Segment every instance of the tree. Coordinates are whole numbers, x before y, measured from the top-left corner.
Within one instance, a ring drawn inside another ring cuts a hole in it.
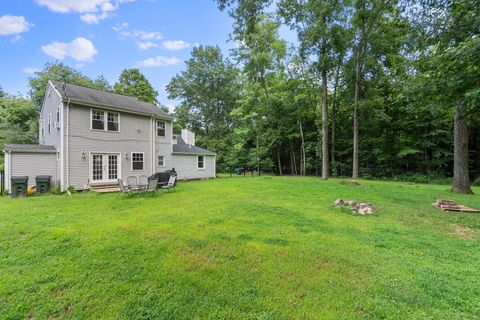
[[[335,56],[339,54],[337,49],[338,45],[345,37],[344,21],[346,12],[344,1],[296,0],[297,1],[284,0],[279,2],[279,13],[291,28],[296,30],[300,41],[300,55],[304,60],[309,62],[320,73],[322,92],[322,106],[320,114],[320,118],[321,128],[320,133],[322,141],[322,178],[327,179],[329,175],[329,163],[328,96],[328,75],[334,65],[332,62],[336,61]]]
[[[56,62],[52,63],[46,63],[44,67],[41,71],[35,73],[33,77],[29,78],[29,94],[33,105],[38,111],[41,108],[47,85],[49,79],[53,80],[66,82],[72,84],[84,86],[101,90],[108,90],[109,88],[108,82],[104,80],[96,82],[87,77],[80,72],[60,62]]]
[[[0,86],[0,98],[4,97],[6,94],[1,85]]]
[[[170,99],[180,99],[180,105],[175,109],[176,120],[181,126],[190,128],[197,133],[198,143],[218,153],[218,164],[221,168],[225,163],[225,155],[230,147],[227,139],[231,131],[232,120],[230,114],[235,107],[241,88],[238,80],[239,70],[228,60],[224,58],[219,47],[207,46],[199,46],[192,50],[190,59],[186,61],[186,70],[172,78],[166,88]]]
[[[114,91],[117,93],[129,96],[136,97],[138,100],[158,105],[157,97],[158,93],[153,87],[144,75],[136,68],[130,69],[124,69],[120,75],[119,80],[115,83],[114,87]]]
[[[469,135],[468,124],[469,106],[472,111],[478,109],[480,93],[480,59],[478,54],[480,46],[480,22],[478,18],[478,12],[480,8],[478,1],[470,0],[460,1],[441,1],[440,3],[430,2],[422,3],[423,12],[417,20],[424,31],[423,54],[419,60],[420,64],[419,68],[422,72],[419,77],[423,80],[423,86],[428,96],[440,106],[453,108],[454,112],[453,142],[454,148],[454,161],[452,191],[460,193],[473,193],[470,187],[469,164]]]
[[[4,143],[37,143],[37,138],[38,126],[37,113],[30,100],[20,97],[6,95],[0,98],[0,149],[3,149]],[[0,165],[3,165],[3,154],[0,155]]]

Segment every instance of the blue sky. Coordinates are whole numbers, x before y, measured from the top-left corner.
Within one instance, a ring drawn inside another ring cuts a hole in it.
[[[233,47],[233,43],[227,41],[231,29],[232,21],[225,12],[220,12],[213,0],[35,0],[28,1],[17,0],[0,0],[0,85],[10,94],[26,94],[28,79],[34,71],[42,68],[45,63],[59,60],[79,70],[87,76],[94,78],[102,73],[113,85],[124,68],[138,67],[146,76],[158,92],[160,102],[171,107],[175,103],[168,100],[164,87],[173,76],[184,69],[184,61],[188,59],[193,46],[198,44],[207,45],[219,45],[226,55],[228,49]]]

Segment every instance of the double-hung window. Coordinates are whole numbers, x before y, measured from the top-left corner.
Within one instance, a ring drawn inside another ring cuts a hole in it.
[[[132,152],[132,158],[131,156],[132,162],[132,171],[140,171],[144,170],[144,153],[136,152]]]
[[[113,132],[119,132],[119,114],[114,112],[110,112],[92,109],[91,114],[91,129],[96,130],[108,131]]]
[[[104,122],[104,112],[102,111],[96,110],[92,110],[92,121],[91,126],[92,124],[92,129],[99,130],[103,130],[105,129]]]
[[[160,155],[158,156],[157,157],[157,166],[162,167],[166,166],[165,165],[165,161],[164,156]]]
[[[205,167],[205,165],[204,156],[198,156],[197,159],[197,168],[200,169],[204,169]]]
[[[118,132],[119,130],[119,115],[118,113],[108,112],[107,119],[107,130],[109,131],[113,131]]]
[[[163,121],[157,120],[156,124],[157,132],[157,136],[160,137],[165,137],[166,129],[165,130],[166,126],[165,121]]]

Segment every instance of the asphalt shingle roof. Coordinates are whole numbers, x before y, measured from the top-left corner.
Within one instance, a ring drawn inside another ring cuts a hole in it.
[[[205,149],[185,143],[185,142],[181,137],[181,135],[174,135],[175,138],[176,136],[177,143],[172,145],[173,151],[173,153],[191,154],[210,155],[215,155],[215,153]]]
[[[5,144],[4,146],[4,150],[6,151],[34,153],[55,153],[57,149],[53,146],[43,145],[21,144]]]
[[[80,86],[53,80],[50,80],[64,100],[70,99],[75,102],[81,103],[82,102],[102,106],[109,107],[123,111],[136,112],[170,119],[173,117],[153,104],[140,101],[136,98],[123,95]]]

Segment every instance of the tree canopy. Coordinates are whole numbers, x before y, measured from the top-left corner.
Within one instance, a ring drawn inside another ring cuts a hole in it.
[[[122,94],[134,97],[141,101],[148,102],[153,104],[158,105],[157,97],[158,93],[153,87],[144,75],[136,68],[123,70],[113,88],[116,93]]]

